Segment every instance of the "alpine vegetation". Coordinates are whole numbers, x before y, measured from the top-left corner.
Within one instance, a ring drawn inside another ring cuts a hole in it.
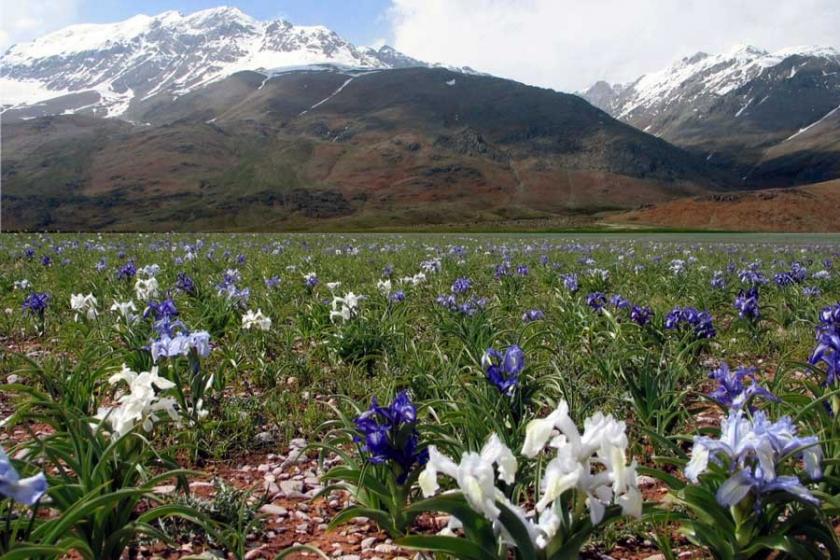
[[[545,235],[15,235],[0,237],[0,556],[12,559],[167,557],[288,558],[302,553],[319,558],[424,558],[554,560],[589,558],[709,557],[724,560],[840,558],[840,273],[840,246],[831,237],[769,239],[662,235],[634,237]]]

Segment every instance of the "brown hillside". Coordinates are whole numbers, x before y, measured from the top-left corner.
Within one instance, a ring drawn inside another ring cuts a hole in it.
[[[840,180],[836,180],[792,189],[775,189],[687,198],[680,199],[611,216],[608,221],[614,223],[682,228],[712,229],[738,231],[836,232],[840,232]]]

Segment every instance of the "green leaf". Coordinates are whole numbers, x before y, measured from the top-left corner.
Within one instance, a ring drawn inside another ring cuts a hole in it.
[[[486,560],[494,558],[500,558],[498,554],[488,556],[485,550],[468,540],[456,537],[434,535],[436,536],[416,535],[412,535],[396,540],[397,545],[412,549],[448,554],[460,560]]]
[[[517,554],[520,558],[529,559],[537,558],[537,553],[527,528],[523,523],[519,516],[515,513],[504,503],[497,501],[497,505],[501,512],[499,518],[500,521],[516,544],[517,550]]]

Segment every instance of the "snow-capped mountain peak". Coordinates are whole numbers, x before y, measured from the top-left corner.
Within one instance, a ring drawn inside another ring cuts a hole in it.
[[[830,68],[840,65],[840,52],[833,47],[801,46],[787,48],[772,52],[751,45],[739,44],[718,55],[699,52],[692,56],[682,58],[662,70],[643,75],[632,83],[615,86],[597,83],[581,96],[618,118],[657,134],[662,132],[668,114],[673,117],[674,111],[700,114],[706,109],[717,104],[716,100],[733,93],[756,80],[773,74],[773,79],[779,81],[790,80],[810,64],[814,67],[828,65],[822,77],[831,78]],[[784,64],[785,72],[776,72]],[[732,116],[740,116],[736,107]]]
[[[158,94],[180,95],[239,71],[272,69],[326,64],[373,69],[428,65],[387,47],[377,50],[356,47],[328,28],[321,26],[297,26],[285,20],[259,21],[234,7],[219,7],[186,14],[170,10],[154,16],[141,14],[116,23],[73,25],[28,42],[11,46],[0,60],[0,102],[4,108],[42,104],[44,113],[88,111],[101,116],[115,117],[125,114],[132,104]]]
[[[616,118],[667,141],[704,155],[707,160],[724,166],[734,164],[742,166],[741,180],[745,183],[762,184],[771,179],[774,167],[791,169],[792,161],[803,167],[795,172],[814,179],[830,176],[823,173],[836,161],[837,125],[840,113],[840,52],[834,47],[798,46],[772,51],[748,45],[738,45],[719,54],[698,53],[678,60],[660,71],[650,73],[625,86],[615,86],[600,82],[581,95]],[[764,171],[758,171],[765,161],[776,161]]]

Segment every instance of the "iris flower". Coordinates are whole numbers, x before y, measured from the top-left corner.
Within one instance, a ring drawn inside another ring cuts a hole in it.
[[[248,330],[256,327],[260,330],[265,331],[269,331],[273,321],[262,313],[261,309],[259,309],[255,312],[249,309],[242,317],[242,328]]]
[[[697,483],[700,475],[707,471],[710,460],[721,465],[724,460],[731,476],[718,488],[716,499],[723,506],[734,506],[751,494],[760,500],[765,494],[776,491],[784,491],[804,501],[816,504],[817,500],[795,475],[776,476],[782,461],[789,457],[800,458],[809,477],[814,480],[821,478],[822,450],[817,436],[799,437],[795,426],[790,418],[786,416],[772,423],[762,411],[756,411],[750,419],[743,410],[733,409],[721,423],[721,434],[719,440],[704,436],[695,437],[690,460],[685,469],[685,475],[692,482]]]
[[[488,380],[504,395],[511,396],[518,385],[519,377],[525,366],[525,355],[522,349],[517,345],[511,345],[502,354],[490,347],[483,355],[481,361]]]
[[[34,505],[47,492],[47,481],[43,473],[40,473],[31,477],[21,479],[18,473],[11,463],[10,458],[2,448],[0,448],[0,494],[9,498],[16,502],[29,506]]]
[[[400,484],[404,482],[415,464],[425,464],[428,458],[428,451],[420,449],[418,432],[416,428],[417,417],[416,408],[405,391],[401,391],[395,397],[392,403],[386,407],[381,407],[375,397],[372,400],[370,408],[355,419],[356,427],[360,434],[355,440],[362,443],[362,451],[367,454],[367,460],[375,465],[391,462],[400,467],[400,472],[397,477]]]
[[[740,367],[732,371],[726,362],[722,362],[718,368],[710,372],[709,377],[718,382],[718,386],[709,396],[723,406],[734,409],[740,409],[747,405],[753,397],[759,395],[773,401],[780,400],[768,390],[757,383],[754,368]],[[751,381],[748,385],[744,383],[747,380]]]

